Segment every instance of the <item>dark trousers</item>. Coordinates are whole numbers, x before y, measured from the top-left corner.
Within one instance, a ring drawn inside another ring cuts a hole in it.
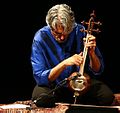
[[[75,98],[73,97],[74,93],[74,92],[69,89],[70,88],[61,87],[55,90],[44,86],[40,86],[36,85],[33,91],[32,95],[32,99],[33,101],[36,100],[36,103],[34,103],[38,106],[47,107],[51,107],[55,105],[55,103],[59,102],[64,103],[69,103],[73,104],[75,102]],[[85,93],[77,97],[76,102],[76,104],[82,104],[95,105],[99,105],[103,106],[107,105],[111,105],[114,99],[114,95],[111,89],[102,82],[94,79],[91,80],[91,85],[88,91]]]

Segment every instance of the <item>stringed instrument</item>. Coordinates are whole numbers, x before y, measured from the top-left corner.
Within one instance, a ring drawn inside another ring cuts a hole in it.
[[[89,88],[91,83],[90,76],[86,73],[84,73],[84,69],[87,55],[88,51],[88,47],[84,46],[83,52],[83,56],[84,58],[83,62],[80,66],[80,68],[79,72],[76,72],[72,73],[68,79],[69,81],[68,83],[70,88],[74,91],[74,97],[76,97],[80,95],[81,94],[85,93]],[[100,32],[99,29],[95,29],[97,30],[93,29],[93,28],[95,24],[97,25],[101,25],[101,23],[99,22],[95,22],[94,19],[95,15],[94,11],[89,15],[91,16],[88,22],[84,22],[83,20],[82,24],[87,24],[88,26],[87,30],[83,31],[86,32],[87,32],[87,34],[85,38],[85,40],[86,38],[85,43],[88,43],[89,41],[89,35],[88,37],[89,33],[91,35],[93,31],[98,33]]]

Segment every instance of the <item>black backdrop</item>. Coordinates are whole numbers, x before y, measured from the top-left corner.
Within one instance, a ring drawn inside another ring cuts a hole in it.
[[[25,2],[23,1],[5,1],[0,5],[2,6],[1,13],[1,49],[0,53],[1,59],[1,63],[0,86],[0,104],[5,103],[11,103],[20,100],[27,100],[31,98],[31,95],[35,82],[33,78],[31,65],[30,63],[30,59],[31,45],[34,34],[39,28],[47,24],[45,22],[45,17],[47,12],[50,7],[58,3],[65,3],[71,6],[75,13],[76,19],[77,22],[81,22],[82,20],[86,20],[86,22],[89,17],[89,14],[94,10],[96,11],[96,15],[97,17],[102,23],[101,31],[102,31],[99,35],[97,39],[97,43],[102,52],[105,62],[105,70],[100,79],[104,81],[115,93],[120,92],[119,66],[120,57],[119,52],[119,30],[119,8],[118,4],[115,0],[113,1],[105,2],[107,1],[97,0],[43,0],[45,1],[37,0]]]

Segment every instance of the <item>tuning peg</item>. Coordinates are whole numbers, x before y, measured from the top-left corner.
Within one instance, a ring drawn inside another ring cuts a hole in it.
[[[100,33],[101,32],[98,28],[96,29],[92,29],[93,32]]]
[[[99,21],[98,22],[94,22],[94,24],[99,25],[99,26],[103,24]]]

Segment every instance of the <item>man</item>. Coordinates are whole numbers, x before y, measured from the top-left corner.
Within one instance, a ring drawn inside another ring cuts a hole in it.
[[[38,106],[46,107],[50,107],[54,106],[56,101],[57,102],[73,103],[75,102],[74,93],[69,87],[69,85],[68,78],[71,77],[71,74],[79,71],[81,66],[84,62],[85,56],[84,58],[83,51],[84,47],[88,48],[88,53],[85,62],[84,72],[88,75],[89,75],[91,80],[90,87],[84,94],[80,95],[78,95],[76,102],[77,103],[85,104],[104,105],[109,105],[113,102],[114,96],[112,92],[109,87],[108,87],[102,82],[97,80],[96,78],[102,73],[104,69],[104,65],[103,58],[97,46],[96,45],[96,37],[85,32],[82,32],[85,30],[84,26],[75,22],[74,12],[71,9],[71,7],[65,4],[58,4],[49,9],[49,10],[46,16],[46,20],[47,26],[45,26],[37,31],[34,37],[32,46],[31,61],[32,66],[33,70],[33,75],[36,82],[36,85],[33,91],[32,96],[32,101]],[[84,40],[85,38],[89,38],[89,42]]]

